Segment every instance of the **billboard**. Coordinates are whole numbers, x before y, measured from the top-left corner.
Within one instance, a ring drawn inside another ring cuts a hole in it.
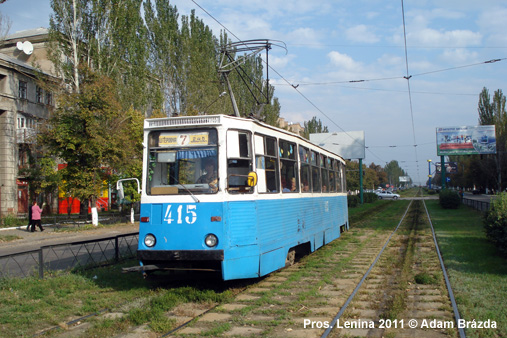
[[[437,156],[462,155],[485,154],[496,154],[496,146],[495,125],[484,125],[482,126],[470,126],[452,127],[436,128],[437,148]]]
[[[408,176],[399,176],[399,182],[402,183],[410,183],[411,181],[410,177]]]
[[[458,173],[458,169],[457,164],[456,162],[445,162],[444,166],[445,168],[445,172],[448,174],[453,174]],[[436,162],[435,164],[436,168],[436,172],[439,173],[441,172],[441,162]]]

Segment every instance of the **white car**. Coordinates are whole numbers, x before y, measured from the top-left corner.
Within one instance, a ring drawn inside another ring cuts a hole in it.
[[[377,195],[379,199],[391,199],[396,200],[401,197],[400,196],[399,194],[396,194],[389,191],[384,191],[380,192],[376,192]]]

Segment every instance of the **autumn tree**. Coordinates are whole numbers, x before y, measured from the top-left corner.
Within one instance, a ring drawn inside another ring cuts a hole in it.
[[[142,114],[134,110],[124,111],[119,102],[115,84],[108,78],[87,71],[81,86],[81,93],[66,93],[59,97],[58,107],[48,119],[39,136],[39,144],[44,145],[50,154],[64,161],[66,165],[61,172],[61,177],[64,182],[62,188],[71,195],[82,200],[90,200],[92,207],[114,171],[128,171],[140,166],[140,155],[142,151]]]
[[[64,173],[66,185],[74,196],[95,198],[104,178],[110,177],[103,168],[109,168],[120,174],[125,174],[130,169],[120,166],[119,159],[127,155],[113,155],[118,144],[134,142],[122,139],[126,121],[137,121],[139,110],[146,116],[163,115],[231,114],[230,100],[220,99],[226,87],[217,72],[220,43],[207,25],[192,12],[180,19],[177,9],[166,0],[50,0],[53,11],[50,20],[50,57],[61,80],[61,90],[58,109],[50,118],[47,128],[60,136],[52,138],[49,132],[44,136],[52,153],[67,164]],[[245,116],[257,110],[257,105],[242,88],[239,79],[233,78],[234,92]],[[262,61],[260,57],[247,61],[246,68],[254,82],[260,86],[268,86],[262,75]],[[275,103],[263,112],[267,123],[276,123],[280,108],[271,87],[269,101]],[[142,153],[139,147],[130,147],[137,152],[134,163],[140,163]],[[110,123],[118,128],[118,134],[103,128]],[[140,143],[143,135],[136,132],[128,135],[137,137]],[[119,124],[119,116],[123,116],[126,120]],[[132,171],[140,178],[140,169]],[[72,130],[74,137],[67,131]],[[87,186],[86,179],[91,181]]]

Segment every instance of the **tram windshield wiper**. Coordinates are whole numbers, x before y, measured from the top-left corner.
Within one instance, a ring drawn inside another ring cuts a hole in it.
[[[175,177],[169,174],[170,178],[172,178],[176,184],[182,187],[185,191],[189,193],[196,203],[200,203],[199,199],[184,185],[179,182]]]

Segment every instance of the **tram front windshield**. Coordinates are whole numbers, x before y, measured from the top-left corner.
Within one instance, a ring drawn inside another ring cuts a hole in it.
[[[212,194],[218,192],[218,162],[217,131],[213,129],[195,129],[193,130],[167,131],[154,131],[149,134],[148,166],[147,171],[147,194],[152,195],[177,195],[200,194]]]

